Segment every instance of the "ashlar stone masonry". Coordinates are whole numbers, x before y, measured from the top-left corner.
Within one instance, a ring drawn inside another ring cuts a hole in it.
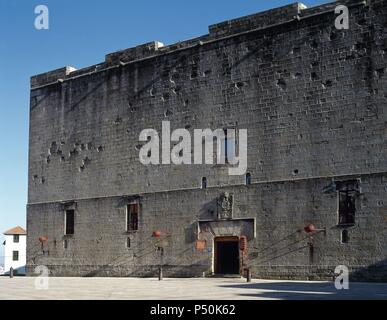
[[[36,265],[47,265],[54,276],[155,276],[161,264],[165,275],[177,277],[243,273],[248,267],[256,278],[303,279],[332,279],[336,265],[347,265],[354,280],[387,281],[387,125],[387,0],[341,1],[310,8],[298,3],[209,26],[208,35],[166,46],[156,41],[107,55],[104,62],[79,70],[67,67],[31,77],[29,159],[27,269],[32,276]],[[139,133],[147,127],[161,131],[162,121],[170,121],[171,129],[228,128],[248,130],[248,168],[245,176],[228,176],[228,165],[142,165],[138,158],[143,142],[139,142]],[[335,29],[335,6],[345,4],[350,13],[349,30]]]

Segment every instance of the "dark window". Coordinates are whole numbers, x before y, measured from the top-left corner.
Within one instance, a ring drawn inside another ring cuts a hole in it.
[[[66,235],[70,235],[74,234],[74,225],[75,211],[73,210],[66,210],[65,215],[65,233]]]
[[[251,185],[251,174],[250,173],[246,173],[246,175],[245,180],[246,178],[245,183],[247,185]]]
[[[229,161],[228,157],[229,147],[228,145],[229,141],[228,143],[227,129],[224,129],[225,140],[224,141],[224,151],[225,163],[227,164]]]
[[[352,191],[344,190],[346,191],[339,191],[339,225],[346,225],[350,224],[350,225],[355,223],[355,213],[356,209],[355,202],[355,193]]]
[[[13,251],[13,261],[18,261],[19,259],[19,251]]]
[[[66,238],[63,242],[63,248],[66,249],[68,248],[68,241]]]
[[[13,235],[13,242],[15,243],[19,243],[19,235]]]
[[[342,230],[341,235],[341,243],[348,243],[349,241],[349,235],[348,230]]]
[[[131,239],[129,238],[127,238],[127,248],[130,248],[131,246]]]
[[[335,181],[336,189],[338,193],[338,225],[354,225],[355,221],[356,203],[355,205],[356,197],[360,193],[360,188],[359,186],[360,180],[349,180],[345,181]]]
[[[134,231],[138,230],[138,222],[139,208],[139,204],[137,203],[132,203],[134,204],[129,204],[127,207],[127,231]]]
[[[207,181],[206,177],[202,177],[201,186],[202,189],[206,189],[207,187]]]

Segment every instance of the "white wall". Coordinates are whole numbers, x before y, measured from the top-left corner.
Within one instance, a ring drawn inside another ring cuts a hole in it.
[[[3,234],[0,234],[0,266],[3,266],[4,268],[4,247],[3,243],[5,240],[5,238]]]
[[[4,256],[5,254],[4,263],[4,270],[8,273],[11,267],[15,270],[17,270],[18,274],[25,274],[26,256],[26,235],[19,235],[19,243],[14,243],[13,239],[13,235],[6,235],[5,238],[6,243],[5,247]],[[13,261],[13,251],[19,251],[19,257],[18,261]]]

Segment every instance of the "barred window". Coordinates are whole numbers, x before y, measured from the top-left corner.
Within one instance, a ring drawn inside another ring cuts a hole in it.
[[[355,213],[356,209],[355,202],[355,196],[354,192],[348,191],[339,191],[339,225],[347,225],[354,224],[355,222]]]
[[[338,195],[338,225],[346,226],[347,225],[351,225],[355,224],[356,202],[356,198],[359,191],[359,180],[348,180],[346,181],[340,181],[336,182],[337,191]]]
[[[137,203],[133,203],[128,205],[127,206],[127,231],[134,231],[138,230],[138,222],[139,208],[139,204]]]

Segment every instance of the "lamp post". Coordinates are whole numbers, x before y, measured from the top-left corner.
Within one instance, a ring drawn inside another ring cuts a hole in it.
[[[244,258],[246,254],[247,248],[247,237],[243,235],[239,237],[239,249],[241,253],[241,257],[242,261],[241,265],[242,269],[242,274],[244,273],[246,277],[246,281],[249,282],[251,282],[251,271],[249,267],[247,265],[245,268],[245,260]]]
[[[163,264],[164,252],[164,248],[160,247],[158,247],[158,249],[160,252],[160,258],[159,275],[159,281],[163,280]]]
[[[38,239],[41,244],[41,249],[44,256],[45,251],[44,250],[44,242],[45,244],[48,240],[49,239],[45,236],[40,236]]]
[[[324,232],[322,233],[326,234],[326,228],[316,228],[314,224],[310,223],[304,227],[304,231],[308,234],[309,234],[308,244],[309,248],[309,263],[312,264],[314,263],[314,241],[313,234],[320,232]]]
[[[163,280],[163,274],[164,256],[164,248],[168,245],[168,241],[166,239],[162,239],[162,240],[157,242],[156,244],[157,250],[158,251],[160,252],[160,264],[158,270],[158,277],[159,281]],[[162,236],[162,232],[158,230],[157,231],[153,231],[152,236],[154,238],[159,238]]]

